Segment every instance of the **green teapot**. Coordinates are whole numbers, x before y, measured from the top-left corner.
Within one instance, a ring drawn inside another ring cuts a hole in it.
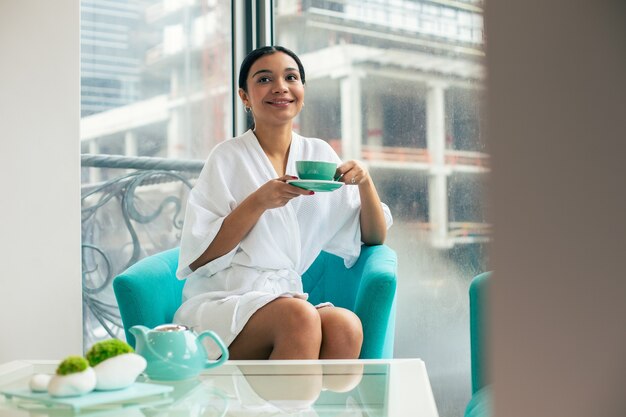
[[[203,370],[219,366],[227,360],[229,356],[228,351],[220,337],[212,331],[207,331],[197,334],[187,326],[175,324],[164,324],[151,329],[141,325],[134,326],[129,330],[136,337],[136,344],[135,351],[146,359],[147,363],[145,373],[151,380],[181,380],[195,377]],[[207,337],[211,338],[221,350],[222,356],[216,361],[207,360],[207,353],[201,341]]]

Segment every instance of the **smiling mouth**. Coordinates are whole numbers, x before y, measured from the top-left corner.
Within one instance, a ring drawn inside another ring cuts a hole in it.
[[[276,100],[272,101],[267,101],[268,104],[280,106],[286,105],[290,104],[294,102],[294,100]]]

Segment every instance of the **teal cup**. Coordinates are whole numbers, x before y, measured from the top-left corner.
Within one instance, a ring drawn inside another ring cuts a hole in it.
[[[337,167],[337,164],[333,162],[319,161],[307,161],[304,160],[300,161],[296,161],[296,168],[299,179],[310,180],[314,180],[333,181]]]

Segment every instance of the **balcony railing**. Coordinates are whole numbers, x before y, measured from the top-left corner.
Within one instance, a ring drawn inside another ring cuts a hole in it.
[[[86,154],[81,156],[81,165],[87,177],[95,177],[88,172],[98,170],[98,177],[109,177],[109,179],[94,183],[84,183],[81,188],[82,236],[82,264],[84,331],[84,345],[88,346],[103,338],[113,337],[124,338],[120,316],[111,285],[113,278],[142,257],[176,246],[180,238],[187,195],[203,165],[203,161],[181,161],[161,158],[131,157]]]
[[[432,160],[428,149],[420,148],[398,147],[385,147],[364,145],[362,148],[362,155],[364,160],[381,161],[412,162],[420,162],[430,164]],[[473,167],[489,169],[489,155],[484,153],[471,151],[451,150],[449,149],[444,152],[446,165],[456,166],[457,165],[465,165],[469,167]]]

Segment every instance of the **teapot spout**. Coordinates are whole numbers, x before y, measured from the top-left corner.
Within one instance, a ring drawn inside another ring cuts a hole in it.
[[[130,333],[135,337],[137,341],[142,341],[140,342],[145,343],[147,338],[147,333],[151,330],[145,326],[141,325],[135,325],[129,329]]]

